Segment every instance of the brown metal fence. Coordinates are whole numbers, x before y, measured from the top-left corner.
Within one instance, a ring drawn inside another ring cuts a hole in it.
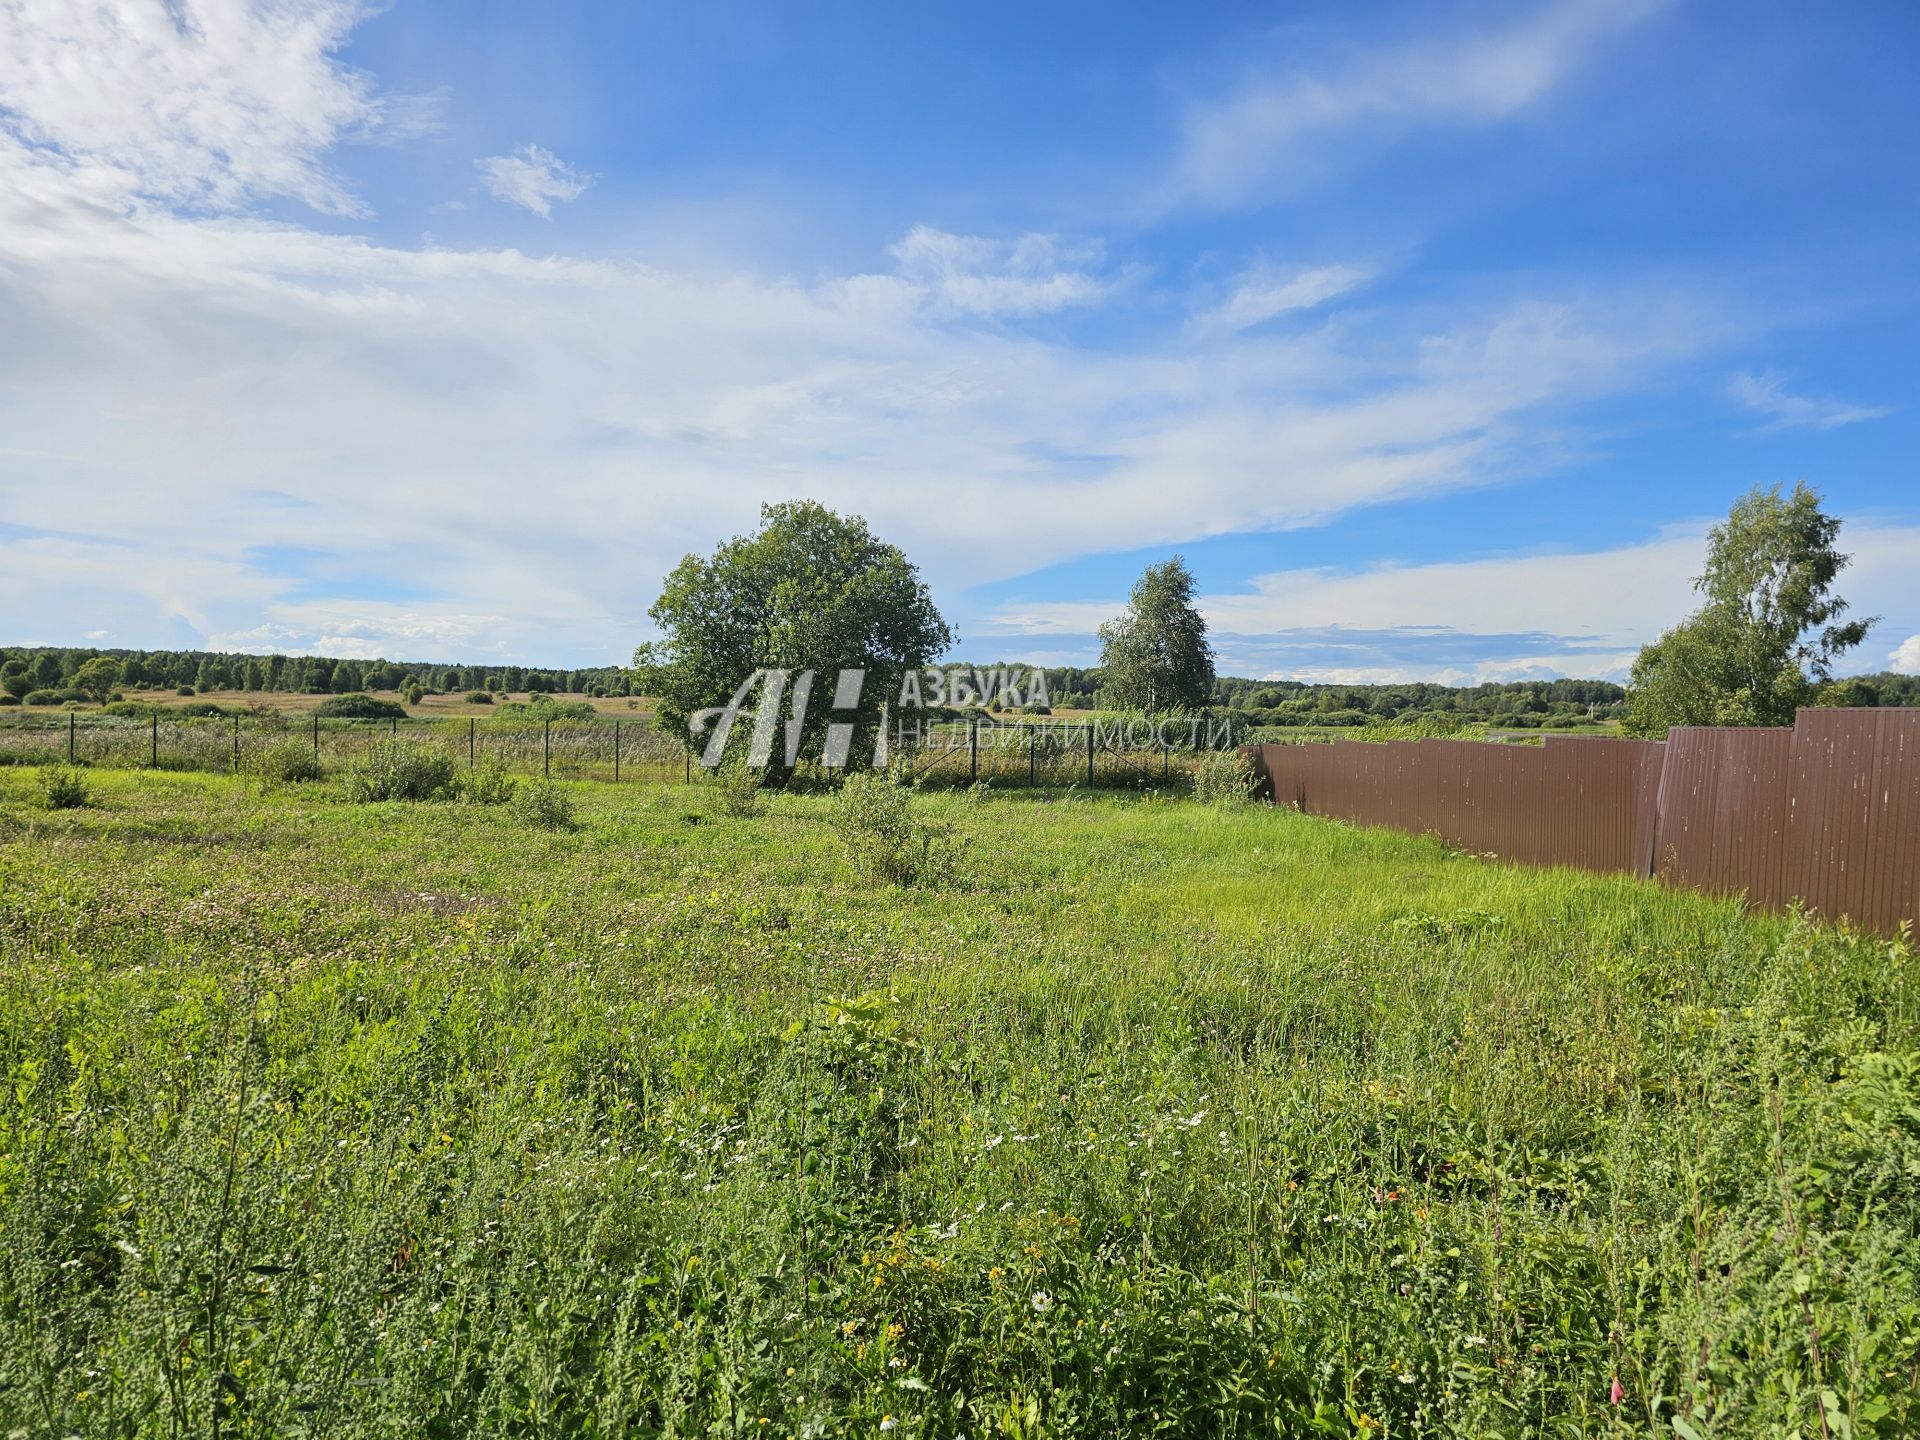
[[[1258,758],[1275,800],[1306,811],[1438,837],[1466,848],[1519,861],[1642,875],[1722,893],[1743,893],[1752,904],[1776,909],[1797,900],[1820,915],[1891,933],[1920,917],[1920,711],[1909,709],[1800,710],[1793,729],[1679,729],[1665,743],[1553,736],[1540,748],[1451,741],[1261,745]]]

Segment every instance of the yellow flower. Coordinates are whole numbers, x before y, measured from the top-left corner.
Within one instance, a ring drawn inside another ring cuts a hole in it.
[[[998,1281],[1004,1276],[1005,1272],[1004,1268],[996,1265],[990,1268],[988,1275],[989,1281]]]
[[[885,1331],[887,1338],[891,1340],[899,1340],[904,1334],[904,1326],[897,1322],[888,1324]]]

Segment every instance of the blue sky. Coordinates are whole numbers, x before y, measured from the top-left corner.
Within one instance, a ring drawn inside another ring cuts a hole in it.
[[[1311,678],[1460,680],[1623,673],[1635,648],[1685,612],[1706,526],[1750,485],[1811,481],[1846,520],[1847,596],[1882,619],[1849,668],[1920,668],[1920,489],[1914,479],[1920,12],[1896,2],[1839,7],[1634,0],[1484,5],[631,6],[129,0],[113,10],[22,0],[0,12],[0,606],[5,639],[607,664],[652,633],[644,613],[672,561],[751,526],[760,502],[803,495],[864,514],[920,564],[972,657],[1085,663],[1141,566],[1178,551],[1195,567],[1226,671]]]

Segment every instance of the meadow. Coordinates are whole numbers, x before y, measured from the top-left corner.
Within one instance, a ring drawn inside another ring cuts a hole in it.
[[[915,800],[959,847],[940,884],[888,887],[851,868],[826,795],[780,795],[759,815],[732,815],[720,787],[568,785],[578,826],[536,831],[501,806],[348,801],[338,779],[272,788],[204,773],[91,772],[85,808],[48,810],[33,766],[0,775],[0,1435],[638,1436],[1481,1435],[1892,1436],[1920,1431],[1920,998],[1912,949],[1633,880],[1534,870],[1264,806],[1214,807],[1167,795],[952,791]]]

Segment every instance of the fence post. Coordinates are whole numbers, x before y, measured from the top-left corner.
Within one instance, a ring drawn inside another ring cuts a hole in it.
[[[685,760],[685,783],[691,786],[691,770],[692,764],[690,747],[683,746],[683,752]]]
[[[969,732],[970,764],[969,780],[970,784],[977,783],[978,757],[978,716],[971,717]]]
[[[1032,727],[1028,725],[1027,730],[1029,738],[1029,785],[1031,789],[1037,787],[1037,768],[1035,735]]]
[[[316,711],[312,718],[312,748],[313,756],[317,760],[319,756],[319,718]]]
[[[69,766],[75,765],[76,749],[75,741],[76,737],[76,714],[69,710],[69,720],[68,755],[67,762]]]
[[[621,721],[616,718],[614,736],[614,783],[618,784],[620,772]]]
[[[240,717],[236,714],[234,718],[232,744],[232,767],[233,773],[238,774],[240,766]]]
[[[470,716],[469,727],[469,768],[473,770],[475,763],[475,746],[476,720]]]
[[[397,737],[397,727],[398,717],[390,717],[390,735]]]
[[[1091,788],[1094,782],[1094,753],[1095,735],[1093,722],[1089,721],[1087,727],[1087,785]]]
[[[543,778],[550,778],[551,736],[551,719],[547,718],[544,723],[543,754]]]
[[[158,719],[157,714],[151,717],[150,768],[157,769],[157,735]]]

